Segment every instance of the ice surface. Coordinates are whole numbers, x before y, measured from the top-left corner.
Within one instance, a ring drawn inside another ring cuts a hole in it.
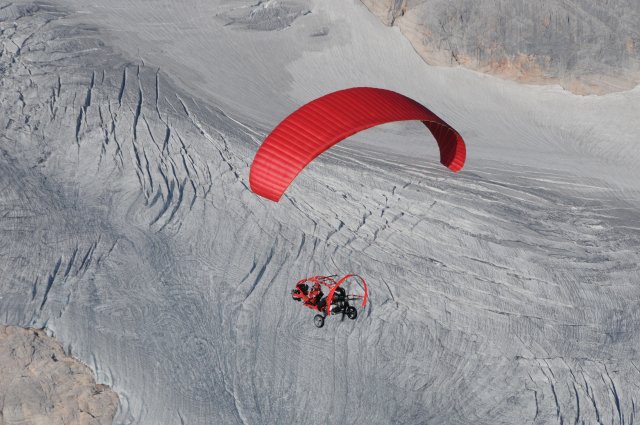
[[[19,1],[0,9],[1,50],[0,133],[0,320],[12,324],[50,327],[70,351],[94,369],[100,382],[111,385],[121,396],[117,424],[308,423],[504,424],[523,423],[633,423],[638,399],[640,217],[637,211],[639,90],[600,97],[576,97],[556,87],[523,86],[464,70],[427,67],[395,28],[386,28],[358,2],[350,0],[309,2],[113,1],[106,3],[66,0],[55,6],[23,7]],[[248,167],[259,144],[272,126],[302,103],[328,91],[353,85],[372,85],[397,90],[418,99],[460,131],[469,145],[469,162],[457,175],[438,165],[432,140],[409,123],[367,132],[325,154],[301,174],[279,204],[260,199],[248,190]],[[355,323],[334,318],[320,331],[313,326],[311,312],[290,301],[289,290],[301,276],[353,272],[361,273],[369,282],[372,302]],[[253,13],[257,7],[279,7],[281,11]],[[286,17],[283,26],[270,21]]]

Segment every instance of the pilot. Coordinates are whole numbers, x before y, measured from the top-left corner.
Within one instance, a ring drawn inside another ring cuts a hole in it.
[[[309,291],[307,304],[315,306],[317,306],[319,302],[323,297],[323,293],[321,288],[320,283],[316,282],[312,287],[310,291]]]

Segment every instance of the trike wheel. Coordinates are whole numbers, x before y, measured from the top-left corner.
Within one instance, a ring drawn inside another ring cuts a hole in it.
[[[355,307],[350,306],[350,307],[347,308],[347,312],[346,312],[349,319],[354,320],[357,318],[357,311]]]

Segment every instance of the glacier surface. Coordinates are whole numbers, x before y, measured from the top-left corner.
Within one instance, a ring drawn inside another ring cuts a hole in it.
[[[290,1],[112,1],[62,0],[57,3],[0,3],[0,105],[0,319],[7,324],[47,327],[121,397],[116,424],[223,424],[350,423],[456,424],[571,423],[633,424],[640,395],[640,294],[638,264],[640,258],[639,167],[640,89],[603,96],[575,96],[555,86],[524,86],[466,70],[426,66],[396,28],[386,28],[356,0]],[[280,204],[261,199],[248,190],[248,170],[255,151],[269,130],[296,107],[326,92],[354,85],[392,88],[423,103],[460,131],[468,144],[468,165],[455,175],[437,163],[436,145],[417,123],[393,124],[359,134],[323,155],[298,177]],[[332,319],[320,330],[313,327],[311,312],[292,302],[288,293],[297,280],[308,275],[356,272],[368,279],[371,303],[355,322]]]

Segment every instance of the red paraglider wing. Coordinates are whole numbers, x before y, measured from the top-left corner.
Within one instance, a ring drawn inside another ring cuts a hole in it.
[[[253,192],[266,198],[277,202],[295,178],[312,160],[338,142],[362,130],[389,122],[412,120],[421,120],[434,136],[439,146],[441,163],[456,173],[463,167],[466,156],[465,144],[458,132],[424,106],[405,96],[389,90],[364,87],[357,87],[331,93],[305,104],[290,115],[277,126],[266,139],[257,152],[250,170],[250,185]]]

